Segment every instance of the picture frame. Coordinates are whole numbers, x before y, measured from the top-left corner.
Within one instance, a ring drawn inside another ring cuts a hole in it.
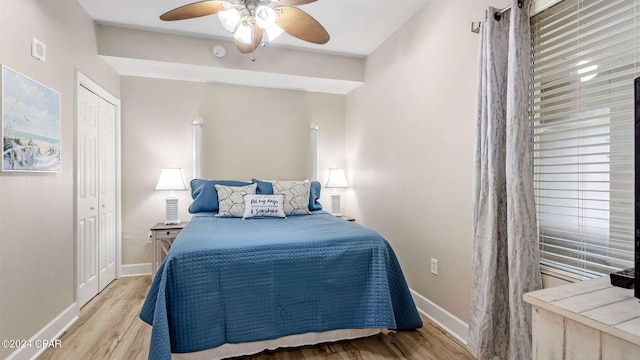
[[[2,131],[3,145],[2,172],[46,172],[61,173],[61,97],[60,93],[2,64]]]

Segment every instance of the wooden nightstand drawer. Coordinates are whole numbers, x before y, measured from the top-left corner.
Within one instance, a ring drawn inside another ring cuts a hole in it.
[[[180,233],[181,229],[169,229],[165,230],[156,230],[155,233],[156,239],[160,239],[175,238]]]

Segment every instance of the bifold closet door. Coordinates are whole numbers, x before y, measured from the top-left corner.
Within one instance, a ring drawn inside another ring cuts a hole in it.
[[[77,298],[78,306],[82,306],[99,292],[98,265],[98,215],[99,211],[98,176],[98,143],[99,129],[98,125],[99,109],[99,97],[83,87],[79,87],[77,103],[77,229],[77,239],[78,289]]]
[[[107,285],[115,279],[116,275],[116,197],[115,151],[116,127],[115,121],[116,117],[114,105],[99,97],[99,126],[98,187],[99,191],[98,244],[99,291],[103,290]]]
[[[115,279],[116,269],[116,214],[115,209],[116,195],[115,186],[115,107],[94,93],[81,86],[78,88],[77,111],[77,242],[78,286],[77,301],[80,308]]]

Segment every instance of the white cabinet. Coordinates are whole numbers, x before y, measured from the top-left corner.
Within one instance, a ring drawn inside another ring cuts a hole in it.
[[[116,119],[115,106],[80,85],[77,96],[77,155],[76,159],[77,173],[77,223],[77,244],[78,282],[77,305],[81,307],[114,280],[116,275],[116,151]]]
[[[524,300],[532,305],[533,317],[533,360],[565,359],[596,360],[640,359],[640,299],[634,298],[632,290],[610,286],[609,277],[600,278],[528,293],[524,295]]]

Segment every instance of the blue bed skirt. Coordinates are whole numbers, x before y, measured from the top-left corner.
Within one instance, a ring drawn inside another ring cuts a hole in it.
[[[199,351],[217,347],[225,343],[240,343],[274,339],[295,334],[345,329],[385,328],[395,330],[421,328],[422,323],[395,255],[388,242],[372,230],[321,211],[305,216],[293,216],[286,219],[263,219],[247,220],[197,215],[179,235],[153,281],[140,315],[142,320],[153,326],[149,359],[170,359],[171,352],[180,353]]]

